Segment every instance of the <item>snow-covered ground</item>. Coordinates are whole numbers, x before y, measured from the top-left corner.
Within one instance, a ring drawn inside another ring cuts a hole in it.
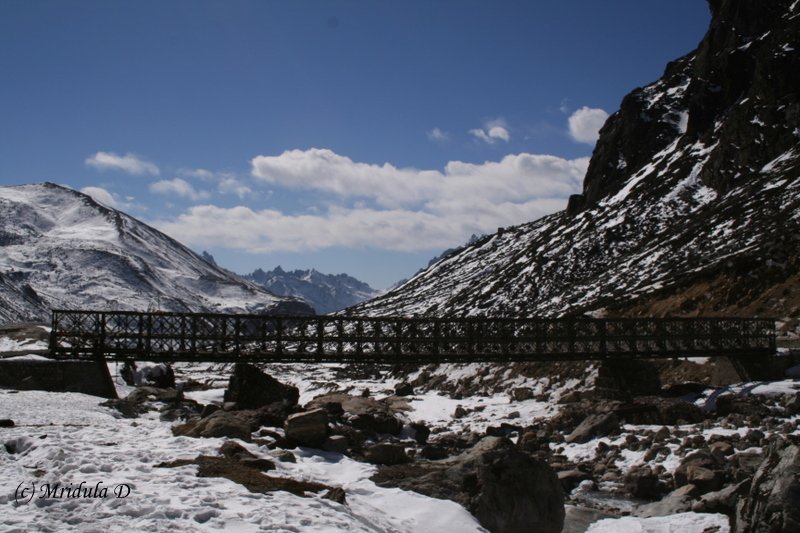
[[[225,439],[201,439],[172,436],[169,423],[161,422],[155,413],[134,420],[117,418],[114,411],[98,405],[100,399],[82,394],[0,390],[0,418],[12,418],[17,425],[0,430],[0,440],[6,445],[0,452],[0,530],[81,531],[438,531],[483,531],[475,519],[459,505],[405,491],[378,487],[368,479],[375,468],[343,456],[310,449],[297,450],[297,464],[276,461],[277,469],[269,475],[321,482],[346,489],[347,506],[322,498],[320,493],[301,498],[287,492],[251,493],[244,487],[226,479],[196,477],[197,467],[157,468],[159,462],[215,454]],[[78,497],[47,497],[47,487],[53,489],[57,484],[79,493]],[[269,457],[269,451],[256,445],[243,443],[254,455]],[[82,488],[92,488],[88,497],[79,494]],[[128,493],[126,497],[117,497],[114,489]],[[93,497],[107,488],[107,497]]]
[[[278,468],[269,475],[344,487],[347,506],[322,498],[322,493],[301,497],[286,492],[254,493],[227,479],[196,477],[198,467],[156,468],[162,462],[216,454],[225,439],[201,439],[172,436],[171,423],[159,420],[157,411],[135,419],[122,419],[116,411],[99,405],[101,399],[83,394],[0,390],[0,419],[10,418],[17,424],[12,428],[0,428],[0,492],[0,530],[28,530],[59,531],[67,528],[85,531],[162,530],[193,531],[482,531],[476,520],[460,505],[398,489],[380,488],[369,480],[376,468],[341,455],[308,448],[294,450],[298,463],[275,462]],[[406,397],[408,408],[401,414],[405,422],[423,422],[434,431],[481,432],[505,422],[522,425],[557,414],[558,406],[538,394],[550,381],[514,378],[514,385],[526,385],[536,392],[536,398],[514,402],[505,394],[471,396],[456,400],[432,390]],[[264,368],[274,376],[299,387],[301,405],[324,392],[345,391],[355,395],[368,388],[374,397],[390,396],[397,380],[386,375],[360,378],[343,377],[336,365],[283,365]],[[699,532],[712,525],[729,532],[726,516],[689,513],[656,519],[626,518],[596,522],[590,531]],[[210,385],[210,389],[185,393],[200,403],[221,403],[228,373],[221,365],[186,364],[175,367],[179,381],[188,378]],[[620,444],[628,433],[636,434],[659,427],[625,425],[620,436],[596,439],[584,444],[557,444],[558,452],[574,461],[591,460],[600,439],[611,445]],[[771,384],[741,384],[730,391],[769,395],[798,391],[800,382],[788,380]],[[83,481],[83,488],[108,488],[108,498],[40,497],[56,485],[78,489]],[[645,451],[622,450],[620,467],[642,464]],[[725,427],[678,426],[689,434],[724,434]],[[671,472],[680,462],[674,454],[653,459]],[[132,390],[119,379],[117,364],[108,365],[122,397]],[[270,458],[271,451],[254,443],[242,443],[253,455]],[[550,398],[557,398],[577,385],[572,379],[551,390]],[[118,485],[131,494],[117,499],[113,491]],[[456,378],[469,371],[468,367],[448,370]],[[459,405],[466,414],[458,419],[452,416]]]

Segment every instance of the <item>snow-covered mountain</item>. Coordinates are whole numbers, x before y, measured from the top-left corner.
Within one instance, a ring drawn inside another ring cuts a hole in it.
[[[265,288],[274,294],[302,299],[314,308],[318,313],[323,314],[334,312],[354,305],[365,300],[376,297],[379,292],[363,282],[346,274],[330,275],[321,273],[314,269],[286,271],[279,266],[273,270],[266,272],[259,268],[243,277]]]
[[[48,321],[50,308],[141,309],[155,308],[166,311],[277,312],[309,312],[308,307],[300,302],[277,296],[210,264],[184,246],[160,232],[123,213],[101,205],[85,194],[50,183],[0,188],[0,322],[31,320]]]
[[[713,0],[711,27],[695,51],[668,64],[662,78],[627,95],[603,127],[584,181],[583,194],[572,197],[566,210],[527,224],[504,229],[446,257],[389,293],[353,309],[355,313],[392,314],[549,316],[588,313],[608,313],[657,316],[706,314],[786,317],[788,328],[795,328],[800,309],[800,45],[800,1]]]

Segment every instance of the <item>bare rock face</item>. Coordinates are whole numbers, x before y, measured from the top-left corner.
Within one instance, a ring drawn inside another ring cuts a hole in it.
[[[299,396],[297,387],[281,383],[277,380],[250,364],[238,363],[234,366],[224,398],[225,402],[235,402],[240,409],[255,409],[276,402],[285,401],[292,405],[296,404]]]
[[[462,505],[474,515],[484,527],[493,532],[527,532],[554,533],[562,531],[565,515],[563,490],[555,472],[546,464],[532,458],[519,450],[507,439],[499,437],[486,437],[469,450],[453,458],[432,462],[422,462],[381,468],[372,479],[381,486],[397,486],[406,490],[411,490],[433,497],[453,500]]]
[[[583,194],[572,199],[566,211],[482,237],[442,259],[397,288],[353,309],[353,314],[459,316],[574,316],[590,312],[604,312],[606,316],[796,316],[798,273],[800,269],[800,187],[800,152],[797,133],[800,121],[800,5],[792,0],[714,0],[710,28],[696,50],[668,64],[661,79],[631,92],[602,128],[584,180]]]
[[[800,457],[800,446],[785,440],[780,440],[772,443],[764,460],[754,476],[747,498],[740,498],[737,506],[735,531],[742,533],[746,532],[757,533],[763,532],[776,533],[787,533],[800,531]]]

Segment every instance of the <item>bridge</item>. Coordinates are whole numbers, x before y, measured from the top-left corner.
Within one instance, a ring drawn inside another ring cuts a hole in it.
[[[513,318],[356,317],[344,315],[306,316],[234,315],[228,314],[113,311],[53,310],[49,351],[53,357],[63,359],[94,359],[175,362],[286,362],[405,364],[575,360],[598,360],[620,358],[661,358],[726,356],[739,358],[773,355],[776,351],[775,321],[767,319],[723,318]]]

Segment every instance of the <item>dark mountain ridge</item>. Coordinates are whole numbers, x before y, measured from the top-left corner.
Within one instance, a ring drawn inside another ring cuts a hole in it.
[[[503,230],[437,262],[393,291],[352,310],[360,314],[423,314],[459,316],[558,316],[579,314],[674,315],[752,315],[780,318],[785,329],[794,329],[800,309],[800,142],[800,2],[784,0],[770,2],[722,0],[711,2],[712,22],[697,50],[667,65],[662,79],[628,94],[601,130],[584,182],[583,193],[570,199],[568,209],[529,223]]]

